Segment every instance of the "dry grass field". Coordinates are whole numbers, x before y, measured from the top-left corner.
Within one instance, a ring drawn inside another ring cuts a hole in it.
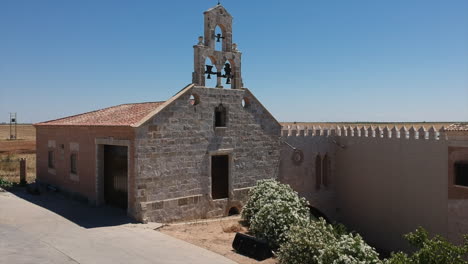
[[[26,159],[27,175],[27,179],[26,177],[27,182],[33,182],[36,177],[36,154],[0,154],[0,178],[13,182],[19,183],[20,180],[19,175],[19,160],[23,158]]]
[[[27,124],[26,125],[20,124],[22,125],[17,125],[17,138],[20,140],[35,140],[35,129],[33,125]],[[9,139],[10,128],[8,124],[6,125],[2,124],[1,126],[0,124],[0,141],[4,141],[8,139]]]
[[[36,168],[36,149],[35,128],[31,125],[17,125],[17,140],[9,140],[10,130],[9,125],[0,125],[0,178],[2,178],[12,182],[19,182],[19,159],[24,158],[26,159],[27,169],[27,181],[31,182],[35,180]]]

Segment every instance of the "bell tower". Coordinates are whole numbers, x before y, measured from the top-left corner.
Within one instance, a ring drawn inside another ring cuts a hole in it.
[[[201,86],[205,86],[205,75],[209,78],[217,78],[216,88],[223,88],[223,81],[225,78],[225,84],[231,84],[231,89],[242,89],[243,86],[241,74],[241,53],[237,49],[237,45],[232,42],[232,17],[222,5],[219,4],[214,7],[204,12],[204,36],[200,36],[198,40],[198,44],[194,46],[194,70],[192,78],[192,82],[196,85]],[[222,49],[218,51],[215,47],[216,42],[222,42]],[[204,65],[207,58],[211,59],[212,65]],[[215,30],[218,25],[222,33],[215,34]]]

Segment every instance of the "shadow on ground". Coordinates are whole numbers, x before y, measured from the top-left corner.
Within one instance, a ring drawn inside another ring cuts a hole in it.
[[[27,193],[26,188],[15,188],[9,191],[14,195],[29,202],[42,207],[67,219],[84,228],[93,228],[110,226],[114,226],[132,223],[137,223],[135,220],[127,216],[125,210],[108,206],[102,206],[96,207],[80,201],[67,197],[59,192],[53,192],[51,191],[43,192],[39,195],[34,195]]]

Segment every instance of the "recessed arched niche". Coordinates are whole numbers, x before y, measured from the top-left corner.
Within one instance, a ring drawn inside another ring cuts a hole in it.
[[[215,108],[215,115],[214,126],[217,127],[226,127],[227,123],[227,109],[221,104],[220,104],[216,107]]]
[[[248,97],[244,97],[241,102],[242,107],[245,108],[249,108],[250,106],[250,99]]]
[[[224,32],[220,26],[218,24],[215,28],[214,33],[214,41],[215,47],[214,47],[216,51],[222,51],[223,49],[223,44],[225,39]]]

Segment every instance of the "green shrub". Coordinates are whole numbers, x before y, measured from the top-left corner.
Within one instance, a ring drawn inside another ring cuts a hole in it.
[[[410,244],[419,249],[409,256],[407,254],[400,252],[392,255],[385,263],[388,264],[401,264],[405,263],[412,264],[467,264],[466,259],[468,255],[468,236],[464,235],[464,242],[462,246],[457,246],[450,243],[442,237],[438,235],[430,239],[427,231],[423,227],[418,227],[415,232],[407,234],[404,237]]]
[[[291,264],[318,263],[317,257],[320,255],[327,243],[335,243],[337,240],[333,233],[332,227],[326,224],[324,220],[312,221],[304,225],[292,226],[285,236],[285,243],[282,244],[278,252],[280,263]]]
[[[13,183],[9,181],[2,178],[0,178],[0,187],[5,188],[11,188],[13,185]]]
[[[409,264],[416,263],[409,258],[407,254],[402,252],[397,252],[399,253],[392,253],[391,257],[390,258],[385,260],[384,263],[387,264]]]
[[[371,247],[365,243],[361,236],[352,234],[346,234],[342,235],[338,234],[332,225],[327,224],[322,218],[318,221],[314,221],[310,222],[306,225],[300,226],[293,226],[286,234],[285,239],[285,243],[282,244],[278,253],[280,263],[289,264],[321,264],[329,263],[340,264],[367,263],[371,264],[376,263],[381,263],[378,257],[378,253]]]
[[[297,193],[288,185],[282,184],[273,179],[264,180],[258,181],[255,187],[250,190],[249,194],[249,198],[242,211],[242,217],[246,222],[250,226],[252,219],[265,205],[270,204],[274,201],[279,200],[283,201],[289,204],[295,208],[299,208],[303,209],[309,204],[306,200],[298,197]]]

